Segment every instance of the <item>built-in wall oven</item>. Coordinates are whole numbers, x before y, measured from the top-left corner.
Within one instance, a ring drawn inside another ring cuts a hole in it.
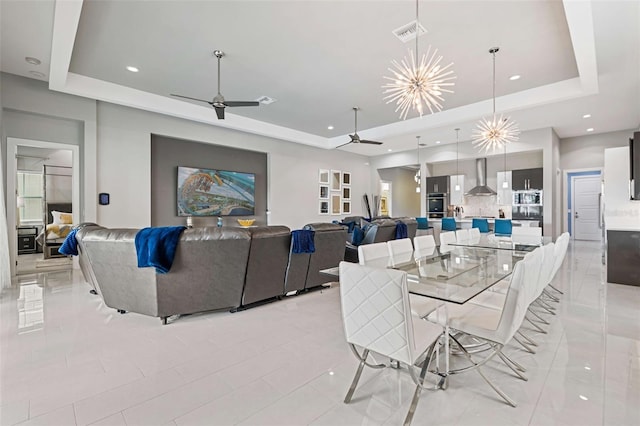
[[[448,194],[444,193],[429,193],[427,196],[427,202],[428,218],[442,218],[446,216],[447,209],[448,205]]]
[[[513,191],[512,214],[512,219],[531,220],[539,220],[542,218],[543,210],[543,190],[518,190]]]

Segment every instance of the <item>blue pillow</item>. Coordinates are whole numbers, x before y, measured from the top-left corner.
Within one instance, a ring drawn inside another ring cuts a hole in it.
[[[356,226],[353,230],[352,234],[351,243],[355,246],[359,246],[364,238],[365,233],[361,228],[357,227]]]

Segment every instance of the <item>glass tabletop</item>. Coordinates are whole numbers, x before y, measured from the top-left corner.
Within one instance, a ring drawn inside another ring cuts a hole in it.
[[[485,234],[478,237],[450,243],[447,245],[452,246],[458,246],[484,248],[490,249],[526,252],[532,251],[536,248],[552,241],[552,237],[520,236],[515,240],[510,237],[497,236],[493,234]]]
[[[438,256],[422,257],[394,268],[408,272],[408,285],[410,293],[457,304],[462,304],[509,276],[512,272],[514,264],[522,258],[512,252],[493,249],[462,247],[456,247],[455,249],[445,252],[438,250]]]

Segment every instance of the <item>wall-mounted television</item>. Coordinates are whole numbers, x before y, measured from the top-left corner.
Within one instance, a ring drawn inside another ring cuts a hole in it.
[[[255,215],[255,174],[251,173],[186,167],[179,166],[177,180],[177,204],[178,216],[244,216]]]

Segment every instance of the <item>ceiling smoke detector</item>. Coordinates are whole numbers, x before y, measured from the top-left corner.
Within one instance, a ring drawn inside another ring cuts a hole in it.
[[[416,38],[416,23],[420,35],[426,34],[427,30],[421,24],[416,21],[413,21],[392,31],[392,32],[398,39],[404,43],[406,43]]]
[[[268,96],[262,96],[255,100],[261,104],[267,105],[272,103],[276,101],[276,99],[274,99]]]

